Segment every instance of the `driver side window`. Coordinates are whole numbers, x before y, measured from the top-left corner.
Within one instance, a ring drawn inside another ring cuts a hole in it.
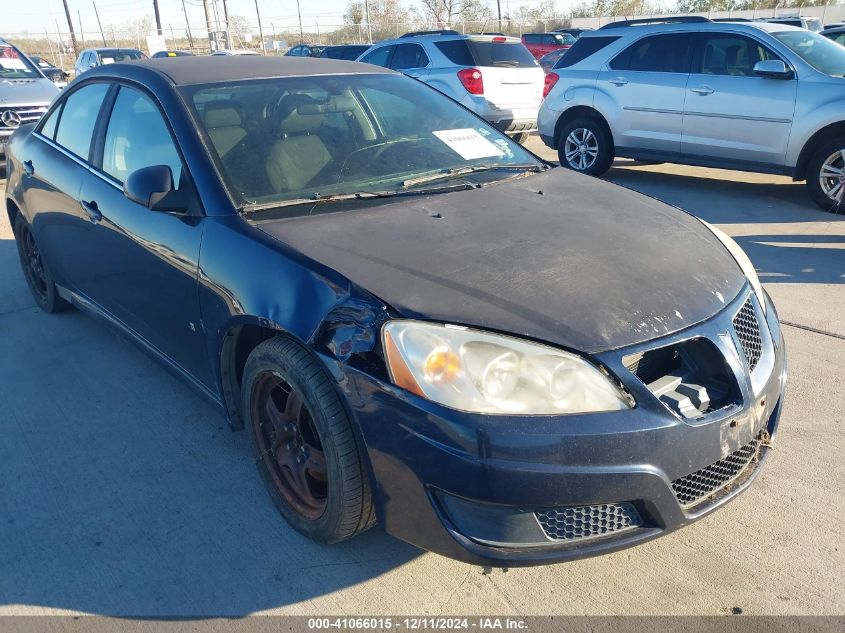
[[[174,185],[179,188],[182,179],[183,167],[181,159],[165,122],[156,104],[148,97],[137,90],[125,86],[120,88],[112,110],[105,137],[102,165],[102,170],[123,184],[130,173],[141,168],[156,165],[167,165],[171,169]]]

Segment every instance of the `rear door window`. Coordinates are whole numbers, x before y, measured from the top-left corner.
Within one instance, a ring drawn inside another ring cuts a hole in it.
[[[682,73],[690,73],[690,53],[693,34],[689,33],[676,33],[674,34],[664,34],[645,37],[636,42],[612,60],[609,65],[611,69],[616,70],[650,72]]]
[[[421,45],[416,44],[400,44],[395,47],[395,51],[390,62],[390,67],[395,70],[402,70],[418,68],[422,68],[428,65],[429,61]]]
[[[562,56],[555,65],[554,68],[568,68],[589,57],[619,39],[618,36],[597,36],[595,37],[583,37],[577,40],[564,56]]]
[[[388,60],[394,47],[392,46],[385,46],[372,51],[365,56],[361,61],[367,63],[387,67]]]
[[[64,104],[55,138],[58,144],[83,159],[88,161],[93,133],[99,116],[102,105],[110,85],[102,82],[84,86],[70,94]]]

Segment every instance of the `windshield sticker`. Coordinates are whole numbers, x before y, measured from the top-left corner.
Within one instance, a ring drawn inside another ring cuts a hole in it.
[[[110,64],[115,63],[115,59],[110,57],[102,57],[101,60],[103,65],[108,64]]]
[[[27,68],[23,61],[19,59],[2,57],[4,58],[0,58],[0,66],[5,70],[27,70]]]
[[[432,133],[465,160],[472,160],[480,158],[501,156],[505,153],[494,144],[480,134],[477,130],[470,128],[434,131]]]

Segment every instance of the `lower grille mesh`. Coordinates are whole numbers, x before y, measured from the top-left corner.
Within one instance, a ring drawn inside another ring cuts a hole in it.
[[[642,525],[642,519],[634,506],[629,503],[616,503],[595,505],[552,508],[535,512],[536,517],[547,537],[552,540],[563,541],[597,537]]]
[[[672,488],[679,503],[686,508],[696,505],[740,476],[752,462],[758,458],[763,439],[759,436],[749,443],[722,459],[710,465],[672,482]]]
[[[753,371],[761,357],[762,353],[762,341],[760,333],[760,327],[752,303],[750,296],[743,306],[733,319],[733,324],[749,366],[750,370]]]

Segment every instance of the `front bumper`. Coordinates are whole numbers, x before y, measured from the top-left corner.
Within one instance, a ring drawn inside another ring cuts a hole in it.
[[[605,352],[596,358],[625,383],[638,403],[629,411],[586,415],[513,417],[469,414],[450,410],[397,389],[368,375],[345,367],[341,382],[370,457],[377,516],[388,533],[425,549],[473,564],[508,567],[548,563],[592,556],[628,547],[678,529],[717,509],[749,486],[766,458],[781,415],[786,378],[785,350],[773,305],[765,318],[771,350],[764,366],[767,375],[751,377],[744,365],[730,321],[750,295],[748,289],[712,320],[647,345],[665,345],[699,336],[712,340],[725,354],[725,361],[735,369],[742,397],[737,404],[690,421],[670,410],[625,368],[621,360],[632,350]],[[678,486],[711,473],[751,444],[756,453],[732,480],[693,504],[688,504]],[[549,534],[549,526],[560,526],[554,539]]]

